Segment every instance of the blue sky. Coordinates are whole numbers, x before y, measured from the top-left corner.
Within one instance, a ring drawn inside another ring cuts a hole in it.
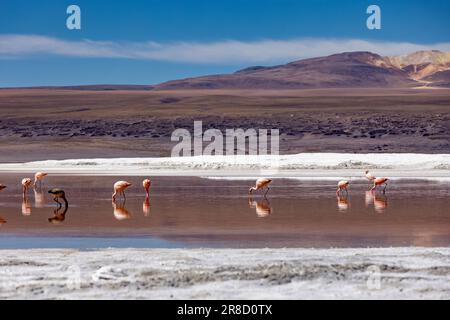
[[[392,0],[388,1],[342,0],[338,1],[312,0],[164,0],[144,1],[136,0],[122,1],[88,0],[68,1],[46,0],[2,0],[0,7],[0,86],[70,85],[75,84],[152,84],[172,79],[205,74],[229,72],[251,65],[269,65],[314,56],[350,50],[371,50],[383,54],[394,54],[428,48],[448,50],[450,41],[450,0]],[[80,5],[82,13],[82,30],[67,30],[66,25],[66,7],[71,4]],[[380,5],[382,12],[382,30],[368,30],[366,26],[366,7],[371,4]]]

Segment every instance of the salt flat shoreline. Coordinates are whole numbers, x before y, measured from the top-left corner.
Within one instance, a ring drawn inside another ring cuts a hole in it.
[[[71,249],[42,249],[0,250],[0,298],[5,299],[244,299],[450,299],[450,248],[427,248],[405,247],[401,248],[331,249],[108,249],[86,251]]]
[[[324,153],[304,153],[291,155],[243,156],[207,156],[155,158],[112,158],[51,160],[20,163],[0,163],[0,173],[20,173],[42,171],[57,175],[124,175],[135,176],[139,175],[170,176],[227,177],[253,178],[257,176],[266,176],[284,178],[307,179],[332,179],[339,178],[364,179],[362,172],[368,169],[375,171],[377,175],[388,176],[392,179],[401,178],[446,181],[450,181],[450,154],[408,154],[396,153],[374,154]]]

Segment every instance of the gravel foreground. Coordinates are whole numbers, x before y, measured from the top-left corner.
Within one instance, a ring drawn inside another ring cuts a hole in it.
[[[0,299],[7,299],[450,299],[450,248],[382,248],[378,249],[110,249],[87,251],[72,249],[47,249],[1,250],[0,269]]]

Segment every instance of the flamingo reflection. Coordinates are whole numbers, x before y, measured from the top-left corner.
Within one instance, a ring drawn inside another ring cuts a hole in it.
[[[43,193],[42,190],[38,190],[35,188],[33,188],[34,194],[35,206],[36,208],[40,208],[44,207],[45,201],[44,191]]]
[[[337,206],[339,211],[343,212],[348,210],[350,206],[350,203],[347,196],[343,196],[339,195],[337,197]]]
[[[125,201],[121,202],[119,202],[113,201],[112,204],[113,208],[113,212],[114,216],[117,220],[126,220],[131,218],[131,216],[130,212],[126,209],[125,205]]]
[[[366,191],[365,194],[365,206],[368,207],[372,204],[373,204],[374,199],[374,195],[372,191]]]
[[[22,200],[22,214],[25,216],[30,216],[32,212],[31,205],[29,201],[27,196],[25,195]]]
[[[254,201],[250,196],[249,201],[249,207],[256,210],[256,213],[258,217],[266,217],[270,215],[272,211],[272,209],[269,202],[267,198],[263,198],[263,199],[259,201]]]
[[[143,213],[145,217],[148,217],[150,214],[150,203],[149,198],[148,199],[147,197],[143,203]]]
[[[375,195],[374,198],[374,207],[375,211],[379,213],[383,213],[387,207],[388,205],[387,201],[387,197],[384,195]]]
[[[62,206],[58,206],[54,211],[53,213],[53,217],[48,218],[49,223],[58,224],[64,221],[65,219],[66,214],[68,210],[68,206],[64,206],[64,208],[63,212],[61,212]]]

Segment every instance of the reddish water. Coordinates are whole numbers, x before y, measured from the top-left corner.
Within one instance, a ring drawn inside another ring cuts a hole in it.
[[[378,193],[373,198],[365,192],[367,183],[352,184],[348,198],[337,199],[335,195],[335,183],[327,181],[308,182],[282,179],[275,179],[266,200],[259,194],[248,200],[247,191],[252,181],[211,180],[198,178],[158,177],[152,179],[150,204],[146,204],[141,182],[143,178],[73,176],[69,177],[49,176],[45,182],[42,193],[30,192],[27,203],[23,204],[20,189],[21,176],[1,175],[0,181],[9,187],[0,193],[0,247],[37,247],[60,246],[79,247],[84,240],[82,247],[129,246],[183,247],[187,246],[206,247],[347,247],[422,246],[450,246],[450,185],[443,183],[416,181],[392,181],[385,195]],[[113,182],[124,179],[134,184],[127,192],[127,202],[118,201],[114,209],[110,199]],[[70,204],[64,216],[64,208],[55,213],[56,205],[45,190],[55,187],[64,188]]]

